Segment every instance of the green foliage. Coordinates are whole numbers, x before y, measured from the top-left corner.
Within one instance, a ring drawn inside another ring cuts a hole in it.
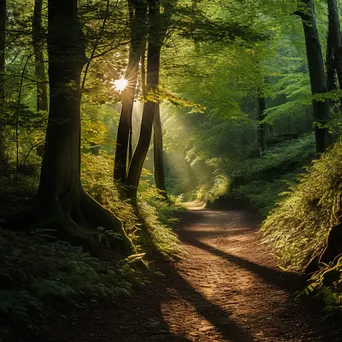
[[[310,135],[291,141],[284,141],[267,150],[265,154],[259,158],[251,159],[239,164],[233,164],[231,174],[233,185],[233,196],[244,199],[251,203],[254,207],[258,209],[262,216],[266,217],[270,210],[275,207],[281,193],[288,190],[291,185],[297,182],[297,179],[300,173],[304,172],[304,166],[309,165],[315,153],[314,137]]]
[[[177,218],[181,212],[186,210],[184,206],[175,198],[172,197],[166,201],[163,196],[158,193],[155,187],[151,187],[148,181],[143,180],[140,185],[139,208],[146,229],[147,228],[152,240],[153,245],[161,252],[166,259],[173,259],[178,257],[182,252],[177,234],[172,230],[172,226],[178,221]]]
[[[308,173],[302,176],[299,184],[291,188],[283,197],[264,223],[262,228],[266,241],[272,245],[282,264],[289,269],[294,270],[302,270],[312,258],[321,252],[326,242],[331,227],[339,222],[339,214],[340,206],[342,165],[341,167],[342,147],[340,142],[335,145],[333,149],[314,162]]]
[[[83,185],[90,194],[122,222],[126,232],[135,245],[136,253],[120,261],[116,255],[109,255],[104,261],[83,252],[81,247],[74,247],[65,242],[54,240],[52,229],[36,229],[29,235],[0,229],[0,314],[2,327],[20,323],[27,326],[34,325],[39,317],[49,314],[51,304],[75,302],[79,305],[86,300],[97,300],[104,297],[111,301],[122,295],[129,295],[135,283],[143,283],[145,276],[134,266],[145,256],[148,246],[141,239],[142,224],[132,205],[119,199],[119,187],[112,183],[113,158],[104,151],[97,156],[90,153],[84,154],[82,160],[82,173]],[[150,184],[148,177],[142,184],[139,199],[142,217],[154,245],[168,259],[174,258],[181,253],[178,237],[171,229],[178,211],[185,210],[180,204],[165,203]],[[7,210],[20,207],[25,199],[33,195],[37,187],[37,173],[33,171],[33,175],[15,177],[11,174],[1,178],[0,196],[2,200],[8,202]],[[105,246],[107,236],[117,239],[122,238],[98,226],[94,233],[99,243]]]
[[[325,306],[325,312],[327,316],[337,315],[341,316],[342,312],[342,295],[341,291],[342,281],[342,259],[340,256],[336,261],[329,264],[321,264],[320,268],[317,272],[313,273],[308,281],[308,284],[301,293],[303,295],[307,295],[314,294],[319,297],[323,299]]]
[[[37,318],[36,314],[42,314],[46,313],[45,303],[49,302],[65,300],[65,302],[76,300],[93,299],[104,297],[113,300],[120,294],[129,294],[134,283],[138,281],[138,272],[130,266],[128,261],[115,261],[105,262],[93,257],[86,253],[82,252],[82,248],[72,246],[65,242],[60,241],[46,242],[41,236],[49,235],[49,231],[42,231],[35,237],[3,230],[0,230],[0,314],[9,322],[23,322],[27,324],[32,323],[32,319]]]
[[[138,201],[145,228],[142,224],[136,214],[136,210],[128,201],[124,202],[120,199],[119,195],[122,190],[118,184],[114,184],[112,180],[113,160],[108,154],[102,153],[98,156],[88,153],[83,156],[83,162],[82,173],[84,181],[83,184],[86,190],[109,211],[123,222],[127,234],[136,246],[138,254],[143,251],[149,246],[144,245],[144,241],[139,240],[141,230],[146,228],[151,237],[154,245],[165,257],[170,258],[176,257],[180,252],[179,240],[174,232],[172,231],[171,226],[174,222],[174,218],[178,212],[185,209],[178,203],[165,202],[162,196],[158,194],[154,186],[151,186],[151,174],[145,169],[140,183]]]
[[[230,187],[230,181],[229,177],[221,173],[216,173],[209,181],[201,185],[197,191],[197,199],[204,202],[208,201],[212,202],[217,198],[224,195],[229,191]]]

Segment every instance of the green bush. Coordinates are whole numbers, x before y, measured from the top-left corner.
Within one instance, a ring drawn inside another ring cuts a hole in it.
[[[266,241],[272,245],[283,266],[292,270],[302,270],[312,258],[322,251],[326,243],[327,237],[332,226],[339,223],[339,212],[341,204],[342,170],[342,146],[339,141],[330,152],[323,154],[319,160],[316,160],[306,174],[301,177],[299,184],[293,187],[287,192],[283,196],[277,206],[266,219],[262,227]]]
[[[65,242],[60,241],[48,242],[39,235],[46,236],[49,232],[41,232],[35,237],[0,229],[0,315],[4,317],[9,321],[30,323],[34,313],[44,313],[44,303],[53,301],[55,299],[73,300],[77,298],[90,298],[107,297],[114,300],[119,294],[129,294],[134,283],[138,281],[138,272],[131,267],[128,260],[113,260],[105,262],[91,256],[83,252],[81,247],[74,247]]]
[[[233,166],[234,171],[230,172],[232,179],[232,196],[237,198],[246,200],[252,204],[260,212],[263,217],[266,217],[270,210],[275,207],[280,194],[288,190],[290,186],[297,183],[298,176],[304,172],[304,167],[310,164],[315,154],[314,136],[310,135],[292,141],[288,141],[280,143],[268,150],[262,157],[253,159]]]
[[[128,201],[124,202],[119,198],[119,186],[112,182],[113,159],[107,153],[101,153],[98,157],[90,153],[83,155],[82,178],[84,189],[121,221],[127,234],[135,245],[136,253],[123,260],[108,252],[105,260],[94,258],[79,247],[72,246],[66,242],[54,240],[52,229],[36,229],[32,235],[0,229],[0,320],[2,328],[20,322],[27,326],[33,324],[36,318],[49,313],[50,303],[73,302],[80,305],[85,298],[95,300],[102,297],[114,300],[121,295],[128,295],[135,284],[144,282],[145,275],[133,264],[145,256],[147,247],[141,239],[142,223],[137,216],[137,212]],[[186,210],[180,204],[164,201],[147,179],[143,179],[139,194],[139,202],[141,209],[141,215],[155,247],[167,258],[175,258],[180,252],[179,240],[171,228],[178,211]],[[37,187],[37,176],[21,176],[12,178],[12,175],[1,178],[0,197],[10,203],[6,209],[15,209],[21,205],[23,201],[33,195]],[[112,233],[99,226],[92,234],[107,249],[105,235]]]

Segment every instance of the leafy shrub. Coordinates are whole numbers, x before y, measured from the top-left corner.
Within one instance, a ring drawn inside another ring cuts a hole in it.
[[[321,252],[325,245],[331,227],[339,222],[339,212],[341,204],[342,174],[342,146],[339,141],[330,152],[322,155],[320,159],[315,161],[307,174],[303,175],[298,185],[294,186],[288,192],[284,194],[281,200],[265,221],[262,228],[266,241],[271,244],[285,267],[292,270],[302,270],[312,258]]]
[[[49,304],[62,301],[67,302],[75,302],[78,306],[84,298],[96,300],[102,296],[114,301],[118,296],[130,294],[133,286],[144,281],[144,276],[134,265],[135,261],[139,260],[145,255],[146,247],[139,238],[142,225],[136,211],[130,203],[122,201],[119,197],[119,188],[112,180],[113,160],[108,154],[102,153],[98,156],[89,153],[83,156],[82,174],[83,186],[91,195],[122,222],[127,233],[135,245],[137,253],[124,260],[109,258],[104,261],[83,252],[81,247],[75,247],[65,242],[54,240],[50,229],[37,229],[34,236],[0,229],[0,320],[2,328],[20,322],[29,325],[39,316],[49,313]],[[152,237],[153,243],[166,257],[171,258],[180,253],[179,241],[176,235],[170,228],[173,218],[177,211],[185,209],[178,204],[166,203],[158,194],[155,188],[147,180],[142,182],[139,196],[142,216]],[[33,176],[12,178],[8,177],[1,182],[0,193],[1,199],[12,200],[13,209],[17,207],[16,200],[21,201],[33,195],[37,186],[37,178]],[[106,234],[112,233],[99,226],[94,233],[101,244]]]
[[[201,201],[210,201],[212,202],[217,198],[227,193],[230,187],[230,179],[225,175],[221,173],[217,173],[219,174],[214,174],[211,180],[204,184],[200,186],[197,192],[197,199]]]
[[[70,300],[80,297],[95,298],[104,296],[113,299],[122,294],[129,294],[134,283],[138,281],[138,272],[131,267],[128,260],[124,261],[114,260],[107,262],[92,257],[86,253],[82,252],[82,248],[74,247],[65,242],[57,241],[48,243],[39,236],[30,236],[0,229],[0,315],[6,317],[7,321],[24,322],[29,324],[33,313],[43,313],[44,303],[58,299]],[[42,232],[46,235],[50,232]]]
[[[313,273],[308,281],[308,284],[301,293],[302,294],[307,295],[314,294],[324,300],[325,307],[325,311],[327,315],[339,315],[341,318],[342,310],[342,257],[339,257],[338,260],[330,264],[321,264],[320,268],[317,272]]]
[[[139,233],[142,228],[142,222],[140,222],[136,211],[128,201],[123,202],[119,197],[120,188],[118,184],[114,184],[112,180],[113,160],[107,154],[103,153],[98,156],[87,154],[83,156],[84,162],[83,173],[85,181],[84,183],[85,189],[107,209],[124,223],[125,229],[132,241],[136,244],[137,252],[140,252],[149,247],[143,244],[147,241],[139,241]],[[143,222],[151,237],[154,245],[165,257],[170,258],[176,257],[180,252],[179,241],[176,234],[172,231],[171,226],[175,221],[174,217],[180,212],[186,210],[183,206],[175,200],[166,202],[163,197],[159,195],[155,187],[151,185],[151,175],[148,170],[144,169],[139,186],[138,201]]]
[[[304,167],[309,165],[314,156],[315,152],[314,137],[310,135],[292,141],[288,141],[280,143],[268,150],[262,157],[247,161],[241,164],[231,166],[236,171],[230,172],[232,178],[233,188],[232,195],[235,197],[248,200],[254,207],[258,209],[262,216],[266,217],[270,210],[275,207],[280,194],[288,190],[290,186],[296,183],[299,175],[304,172]]]

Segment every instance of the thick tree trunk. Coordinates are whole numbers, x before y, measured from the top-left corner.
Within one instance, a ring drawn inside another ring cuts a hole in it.
[[[44,38],[44,31],[42,25],[42,8],[43,0],[35,0],[34,13],[32,25],[32,42],[34,50],[35,60],[35,71],[37,82],[37,112],[48,111],[48,96],[47,91],[46,76],[44,64],[44,59],[43,48],[45,39]]]
[[[296,12],[302,19],[305,37],[308,64],[312,94],[314,95],[327,93],[327,89],[322,51],[319,39],[315,17],[313,1],[311,0],[298,0],[299,10]],[[316,148],[317,153],[324,152],[328,146],[328,130],[327,126],[329,115],[329,100],[321,101],[313,100],[313,109],[315,124]]]
[[[328,0],[328,9],[329,29],[329,33],[331,36],[331,42],[333,53],[334,63],[338,78],[340,88],[342,88],[342,38],[340,25],[338,8],[336,0]]]
[[[3,116],[4,114],[5,90],[5,60],[6,38],[6,21],[7,15],[6,0],[1,0],[0,3],[0,115]],[[0,125],[0,175],[5,169],[6,161],[4,140],[4,136],[3,125]],[[1,123],[1,117],[0,120]]]
[[[134,102],[135,89],[137,84],[139,64],[140,59],[145,47],[146,26],[147,14],[147,6],[144,0],[134,1],[134,2],[130,0],[131,4],[134,9],[133,20],[131,27],[131,45],[127,69],[125,77],[128,83],[123,93],[123,100],[118,130],[116,145],[116,149],[114,167],[114,179],[120,181],[125,181],[126,177],[127,163],[127,156],[131,157],[132,149],[131,145],[132,133],[132,114]]]
[[[25,229],[37,225],[41,228],[45,226],[56,231],[57,238],[66,240],[73,244],[81,245],[96,255],[100,253],[98,242],[94,235],[94,228],[102,227],[122,234],[123,240],[113,239],[109,243],[122,253],[133,252],[132,244],[125,233],[121,221],[115,218],[83,190],[80,179],[80,81],[81,71],[85,61],[85,54],[84,39],[77,15],[77,0],[49,0],[48,27],[48,42],[50,93],[50,101],[49,118],[39,188],[31,207],[19,214],[13,215],[6,220],[8,226],[17,229]],[[79,229],[80,227],[89,229]]]
[[[163,146],[163,140],[162,127],[160,113],[160,105],[158,101],[155,105],[154,119],[153,128],[154,135],[153,136],[153,142],[154,150],[153,148],[154,156],[154,175],[156,187],[160,194],[167,200],[167,195],[165,183],[164,155]]]
[[[80,114],[80,81],[81,71],[85,60],[84,49],[84,41],[80,25],[77,18],[77,0],[49,0],[48,46],[49,60],[50,102],[49,119],[46,137],[46,141],[41,173],[40,185],[38,194],[46,200],[61,199],[71,205],[74,202],[78,202],[80,183],[79,150]]]
[[[258,144],[259,156],[263,155],[264,152],[266,148],[266,139],[265,141],[266,125],[260,122],[265,119],[266,114],[265,116],[266,104],[265,97],[261,94],[260,94],[257,99],[257,112],[258,128],[257,126],[258,134]]]

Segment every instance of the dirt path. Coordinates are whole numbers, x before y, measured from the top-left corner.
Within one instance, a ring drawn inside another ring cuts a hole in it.
[[[240,342],[261,341],[279,342],[302,341],[342,341],[341,331],[322,322],[322,313],[307,300],[296,301],[293,294],[301,285],[301,280],[298,276],[279,271],[267,248],[260,241],[260,236],[257,230],[258,220],[249,213],[241,211],[221,211],[193,210],[184,217],[177,231],[184,245],[185,253],[183,260],[174,265],[164,262],[160,263],[161,270],[165,275],[149,285],[141,289],[131,298],[114,307],[95,306],[91,312],[82,317],[70,317],[66,320],[61,319],[61,325],[55,329],[48,341],[124,341],[130,342],[167,341],[203,341],[207,342],[220,341]]]

